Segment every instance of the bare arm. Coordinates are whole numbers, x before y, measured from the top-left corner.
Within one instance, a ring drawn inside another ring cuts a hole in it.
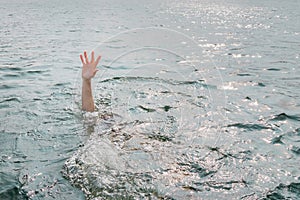
[[[86,51],[84,51],[84,55],[80,55],[80,59],[81,59],[83,65],[82,68],[82,110],[90,112],[93,112],[95,109],[94,101],[92,93],[91,80],[96,74],[98,70],[96,67],[98,64],[100,60],[101,56],[98,56],[96,60],[95,61],[94,55],[94,51],[92,51],[91,56],[91,60],[89,61]]]

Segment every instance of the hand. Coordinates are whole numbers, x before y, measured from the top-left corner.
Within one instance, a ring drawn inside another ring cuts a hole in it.
[[[86,50],[85,52],[84,50],[84,58],[82,54],[80,54],[80,58],[83,65],[82,68],[82,76],[83,80],[91,80],[99,70],[97,69],[96,68],[101,58],[101,56],[98,56],[96,60],[94,58],[94,51],[92,51],[91,56],[91,60],[89,61]]]

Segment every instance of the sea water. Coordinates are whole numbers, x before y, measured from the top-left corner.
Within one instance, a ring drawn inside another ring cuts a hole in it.
[[[0,122],[0,199],[285,199],[300,199],[299,164],[300,116],[299,21],[300,1],[223,1],[219,0],[153,1],[38,1],[34,0],[18,1],[2,1],[0,5],[1,34],[0,53],[0,111],[1,115]],[[97,111],[93,113],[85,113],[80,111],[80,94],[81,86],[79,54],[84,50],[93,51],[103,56],[99,66],[99,72],[93,80],[93,89]]]

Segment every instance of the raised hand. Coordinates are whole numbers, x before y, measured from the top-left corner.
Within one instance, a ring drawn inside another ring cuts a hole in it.
[[[88,56],[86,51],[84,51],[84,55],[80,54],[80,58],[83,65],[82,68],[82,76],[83,80],[91,80],[99,70],[96,68],[101,58],[101,56],[98,56],[95,61],[94,55],[94,51],[91,52],[91,60],[89,60]]]
[[[89,112],[94,112],[95,108],[94,101],[92,93],[91,80],[95,75],[97,73],[98,69],[96,68],[101,58],[99,55],[95,61],[94,55],[94,51],[92,51],[91,56],[91,60],[89,60],[87,55],[86,51],[84,51],[84,55],[80,55],[80,59],[81,59],[83,65],[82,68],[82,80],[83,78],[82,85],[82,110]]]

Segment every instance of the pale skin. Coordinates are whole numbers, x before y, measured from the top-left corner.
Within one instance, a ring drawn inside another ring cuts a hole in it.
[[[94,51],[91,52],[91,58],[89,59],[86,51],[84,51],[83,56],[81,53],[80,57],[82,64],[82,110],[85,111],[90,112],[94,112],[95,110],[94,99],[93,99],[91,83],[92,78],[94,77],[99,70],[96,68],[102,56],[98,56],[95,60]]]

